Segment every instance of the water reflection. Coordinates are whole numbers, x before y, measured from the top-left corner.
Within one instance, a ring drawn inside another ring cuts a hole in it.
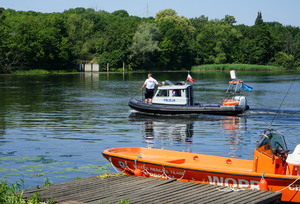
[[[144,141],[147,145],[147,147],[152,148],[163,148],[166,146],[186,146],[187,150],[192,142],[193,128],[193,122],[182,121],[180,122],[172,120],[166,121],[153,121],[153,119],[149,119],[144,122],[144,130],[143,135]]]
[[[130,121],[135,122],[141,122],[142,126],[141,132],[143,138],[143,142],[146,143],[146,147],[151,148],[163,148],[175,146],[180,147],[182,151],[191,151],[191,147],[193,134],[193,130],[194,120],[185,120],[177,118],[168,118],[151,116],[138,113],[134,112],[136,113],[131,113],[130,117]]]
[[[243,136],[246,132],[246,119],[245,117],[231,116],[225,116],[224,120],[222,120],[222,127],[224,131],[225,137],[228,142],[229,148],[230,146],[229,156],[236,157],[240,157],[239,152],[241,150],[243,142]]]
[[[169,149],[192,152],[192,148],[196,152],[208,154],[204,152],[198,150],[204,150],[211,144],[215,144],[209,148],[213,148],[221,142],[225,145],[219,151],[228,153],[224,156],[238,157],[242,157],[242,147],[249,142],[251,137],[247,137],[247,127],[246,123],[247,121],[245,117],[231,116],[215,116],[199,115],[190,117],[186,116],[184,117],[178,116],[170,117],[148,115],[142,113],[134,112],[129,115],[129,121],[134,124],[139,124],[143,142],[145,143],[147,148],[154,148]],[[212,133],[203,135],[203,130],[205,130]]]

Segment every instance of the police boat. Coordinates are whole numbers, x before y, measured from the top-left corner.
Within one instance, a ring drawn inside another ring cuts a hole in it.
[[[133,110],[145,113],[152,114],[200,114],[227,115],[237,115],[243,113],[250,108],[247,103],[247,97],[239,95],[241,89],[250,91],[253,89],[245,84],[242,80],[237,79],[233,69],[230,73],[231,77],[231,81],[229,81],[229,86],[221,103],[199,103],[194,101],[193,85],[189,83],[185,82],[180,82],[175,84],[168,80],[162,82],[162,86],[159,86],[152,100],[152,104],[145,103],[143,99],[136,99],[134,98],[130,99],[128,104]]]

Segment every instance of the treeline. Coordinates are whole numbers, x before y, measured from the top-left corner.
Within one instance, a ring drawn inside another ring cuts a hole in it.
[[[272,65],[282,66],[288,69],[292,69],[300,65],[300,27],[285,26],[277,22],[264,22],[261,14],[259,11],[253,26],[241,25],[236,25],[236,19],[232,16],[227,15],[222,19],[209,20],[208,17],[202,16],[190,19],[177,15],[176,11],[169,9],[158,12],[155,17],[143,18],[131,16],[124,10],[119,10],[112,13],[82,8],[69,9],[62,13],[42,13],[30,11],[26,12],[0,8],[0,73],[9,73],[16,70],[39,69],[51,70],[72,69],[79,63],[83,61],[93,61],[99,63],[104,71],[109,64],[110,70],[125,66],[127,70],[147,70],[151,69],[170,70],[189,69],[192,65],[211,64],[228,64],[232,63],[247,64]]]

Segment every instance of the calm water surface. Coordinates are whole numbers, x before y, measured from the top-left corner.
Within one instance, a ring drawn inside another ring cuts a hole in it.
[[[86,177],[96,175],[114,170],[102,156],[101,152],[105,149],[115,147],[136,146],[168,149],[247,159],[252,159],[252,154],[260,133],[272,123],[272,127],[277,129],[285,134],[289,149],[293,149],[300,141],[299,133],[300,129],[300,73],[267,72],[238,72],[238,76],[255,89],[252,93],[243,92],[248,98],[250,109],[247,113],[238,117],[204,115],[194,116],[150,116],[131,111],[127,105],[129,99],[134,96],[141,97],[140,88],[148,73],[84,74],[37,76],[16,76],[4,75],[0,76],[0,178],[5,178],[11,183],[24,179],[26,188],[42,185],[47,177],[55,183],[68,181],[80,177]],[[199,72],[191,74],[195,81],[195,97],[198,102],[219,102],[224,95],[229,79],[229,72]],[[187,73],[165,72],[155,74],[155,78],[160,81],[166,80],[179,81],[186,79]]]

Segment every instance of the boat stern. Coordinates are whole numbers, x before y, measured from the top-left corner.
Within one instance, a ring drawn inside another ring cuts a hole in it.
[[[225,107],[237,107],[241,109],[242,111],[243,112],[244,112],[249,109],[249,105],[247,103],[247,98],[244,96],[235,96],[231,99],[225,100],[222,102],[222,106]]]
[[[247,98],[244,96],[235,96],[234,99],[235,100],[239,102],[238,106],[242,108],[241,109],[243,110],[243,112],[249,109],[249,105],[247,103]]]

